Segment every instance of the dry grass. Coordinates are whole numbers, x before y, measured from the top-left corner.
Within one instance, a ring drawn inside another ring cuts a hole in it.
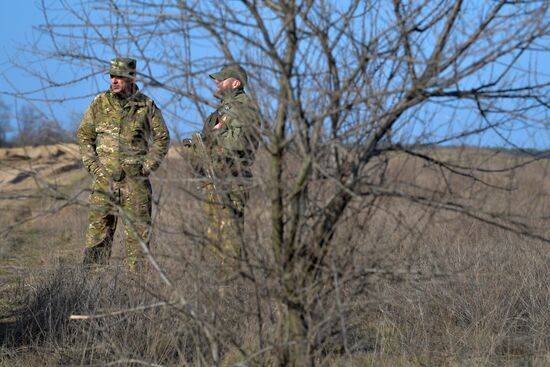
[[[220,366],[229,366],[242,362],[249,366],[269,362],[268,353],[254,354],[276,342],[277,284],[271,265],[268,199],[264,196],[266,184],[258,179],[249,204],[244,245],[250,255],[244,271],[255,276],[252,280],[236,275],[223,283],[219,265],[207,249],[204,239],[205,222],[188,167],[173,151],[154,180],[156,201],[153,251],[175,286],[166,288],[152,271],[139,278],[126,274],[115,264],[101,273],[85,273],[78,265],[86,222],[85,207],[75,205],[17,227],[1,238],[2,289],[3,341],[0,357],[5,365],[85,365],[154,363],[164,365],[213,365],[212,349],[218,349]],[[550,363],[550,254],[545,243],[510,233],[456,213],[440,212],[396,198],[383,198],[370,203],[356,201],[342,220],[330,258],[335,267],[346,272],[326,271],[326,281],[332,283],[336,274],[340,277],[339,302],[335,301],[334,289],[327,289],[326,298],[311,294],[311,319],[328,316],[310,335],[318,341],[317,366],[422,366],[427,365],[516,366],[523,365],[542,366]],[[481,182],[458,176],[442,176],[440,170],[417,159],[398,156],[390,160],[388,187],[399,189],[407,185],[421,194],[433,188],[440,195],[475,201],[476,208],[497,213],[514,213],[531,224],[540,225],[547,216],[549,203],[548,161],[540,161],[508,173],[479,173]],[[183,295],[190,306],[161,307],[86,321],[69,321],[69,313],[93,314],[130,309],[136,306],[175,299]],[[54,199],[34,199],[10,204],[15,209],[1,219],[3,227],[48,205],[55,205]],[[465,152],[459,160],[478,160],[475,166],[497,168],[503,165],[521,163],[525,158],[504,154],[487,167],[488,152]],[[261,155],[255,167],[257,178],[265,177],[266,157]],[[67,192],[77,192],[88,183],[82,178],[66,188]],[[115,253],[122,253],[120,238],[115,242]],[[502,186],[508,190],[495,190],[485,184]],[[440,152],[450,159],[460,153]]]
[[[99,272],[86,272],[79,268],[60,265],[52,271],[33,275],[41,279],[30,279],[30,287],[24,294],[24,301],[16,312],[17,320],[5,325],[3,347],[5,362],[9,364],[34,354],[35,359],[32,364],[40,365],[40,360],[47,359],[53,365],[84,365],[102,364],[118,360],[137,360],[161,363],[172,362],[180,365],[195,354],[196,337],[191,323],[187,321],[174,309],[162,306],[153,307],[141,312],[133,311],[136,307],[158,303],[163,294],[159,288],[154,296],[145,291],[150,287],[144,279],[131,279],[118,268],[103,269]],[[101,315],[90,320],[71,320],[70,315]],[[121,314],[110,315],[111,311],[126,311]]]

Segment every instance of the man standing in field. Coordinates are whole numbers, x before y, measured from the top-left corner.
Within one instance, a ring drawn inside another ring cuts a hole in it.
[[[77,138],[84,166],[93,177],[93,185],[90,197],[89,222],[86,237],[84,260],[84,265],[105,264],[110,256],[113,238],[117,224],[117,217],[123,221],[126,240],[126,265],[132,271],[143,260],[141,245],[148,246],[151,233],[152,190],[148,175],[158,167],[169,149],[169,133],[160,110],[150,98],[139,92],[135,83],[136,75],[136,60],[127,58],[116,58],[110,61],[110,89],[96,96],[86,111],[77,132]]]
[[[202,132],[194,134],[192,139],[185,139],[184,144],[189,149],[192,162],[197,172],[206,178],[203,188],[205,195],[205,208],[209,221],[207,236],[213,253],[224,263],[231,259],[237,259],[241,253],[241,242],[244,231],[244,210],[248,199],[252,178],[251,167],[255,159],[255,154],[259,141],[259,115],[244,90],[248,80],[246,71],[240,65],[228,65],[218,72],[209,75],[216,83],[215,96],[221,100],[218,108],[206,119]]]

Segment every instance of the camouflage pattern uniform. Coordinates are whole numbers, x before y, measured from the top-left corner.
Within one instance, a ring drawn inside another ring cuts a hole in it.
[[[225,263],[229,258],[237,258],[240,254],[240,239],[244,229],[244,211],[249,195],[249,188],[252,182],[252,174],[251,167],[255,159],[255,154],[259,141],[259,121],[257,113],[250,100],[242,88],[224,96],[218,108],[205,121],[202,133],[194,134],[191,145],[193,163],[197,172],[208,178],[202,188],[205,195],[205,211],[209,220],[207,231],[207,236],[211,245],[211,251]],[[245,85],[247,81],[246,72],[239,66],[224,67],[220,72],[209,75],[212,79],[223,80],[229,77],[234,77],[238,79]]]
[[[161,112],[150,98],[140,93],[134,83],[132,93],[124,99],[110,90],[97,95],[85,113],[77,133],[77,137],[84,165],[93,178],[92,192],[90,196],[89,223],[86,235],[85,264],[104,264],[110,256],[113,238],[117,223],[117,216],[123,220],[126,240],[126,264],[131,269],[135,268],[141,253],[139,240],[148,245],[151,231],[152,190],[148,175],[159,166],[169,147],[169,133],[162,116]],[[110,75],[132,78],[135,74],[135,60],[118,58],[111,61]]]

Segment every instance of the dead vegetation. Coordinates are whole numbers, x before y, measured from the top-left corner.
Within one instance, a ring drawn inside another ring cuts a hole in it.
[[[100,326],[111,335],[103,352],[81,359],[71,358],[69,364],[258,365],[285,367],[371,365],[545,365],[547,356],[546,325],[548,215],[548,157],[526,148],[547,149],[549,85],[546,69],[550,3],[541,1],[305,1],[216,2],[96,0],[91,2],[40,3],[44,20],[35,43],[13,65],[44,85],[39,91],[10,91],[16,99],[44,102],[46,108],[98,93],[109,58],[122,55],[138,59],[140,89],[152,95],[175,128],[198,128],[213,108],[209,72],[229,63],[241,64],[248,72],[247,92],[257,109],[262,143],[239,258],[232,259],[237,266],[229,271],[214,260],[207,241],[199,184],[175,146],[155,178],[155,224],[151,263],[159,263],[141,290],[152,297],[129,305],[168,302],[173,330],[187,328],[196,340],[194,353],[156,354],[159,349],[135,348],[120,326],[153,346],[158,329],[147,336],[116,321]],[[2,202],[14,209],[2,217],[3,253],[19,259],[19,273],[9,270],[4,310],[33,303],[55,273],[60,258],[72,272],[80,257],[88,178],[71,163],[50,169],[31,159],[3,160]],[[96,340],[46,338],[38,345],[32,340],[3,347],[11,361],[52,358],[52,364],[67,363],[58,355],[79,353],[96,345]],[[114,300],[91,312],[123,312],[125,304]],[[27,259],[49,274],[28,281]],[[16,320],[30,319],[21,308]],[[82,92],[67,96],[69,85]],[[488,145],[503,147],[504,151],[482,148]],[[31,157],[25,151],[11,156]],[[66,66],[72,73],[59,73]]]
[[[3,198],[2,233],[1,273],[2,287],[1,358],[3,365],[181,365],[198,366],[269,365],[277,346],[280,284],[276,279],[268,244],[269,203],[261,180],[257,180],[246,216],[245,250],[248,256],[238,272],[223,277],[205,242],[202,205],[194,190],[196,183],[185,162],[174,151],[153,180],[156,194],[154,254],[173,284],[167,287],[152,269],[141,275],[127,274],[120,268],[121,242],[115,240],[115,256],[111,266],[95,273],[84,272],[79,265],[86,222],[85,189],[88,182],[83,170],[58,173],[58,194],[49,196],[42,186],[8,191],[19,198]],[[351,206],[341,221],[326,262],[333,265],[321,279],[326,282],[320,294],[306,294],[308,317],[316,321],[311,331],[314,361],[317,366],[524,365],[545,365],[549,360],[550,340],[548,336],[550,288],[547,244],[474,219],[462,213],[431,208],[397,197],[381,197],[367,207],[362,201]],[[387,184],[395,191],[406,182],[421,189],[427,186],[444,199],[445,195],[483,197],[483,211],[506,212],[506,205],[519,208],[534,221],[544,221],[548,206],[548,161],[543,160],[521,166],[528,158],[504,154],[487,168],[498,169],[497,164],[520,165],[513,173],[478,175],[478,182],[458,177],[442,177],[435,167],[400,153],[390,157]],[[310,194],[320,199],[330,191],[328,181]],[[265,177],[263,152],[255,166],[256,177]],[[93,316],[84,320],[70,320],[71,315]],[[487,152],[481,151],[471,157],[478,160]],[[34,182],[47,182],[47,174]],[[493,184],[504,187],[495,194]],[[36,174],[54,171],[48,168]]]

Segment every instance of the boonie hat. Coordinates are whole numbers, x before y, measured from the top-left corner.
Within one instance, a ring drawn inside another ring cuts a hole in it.
[[[115,58],[110,61],[109,75],[113,76],[124,77],[132,79],[136,79],[136,60],[129,58]]]

